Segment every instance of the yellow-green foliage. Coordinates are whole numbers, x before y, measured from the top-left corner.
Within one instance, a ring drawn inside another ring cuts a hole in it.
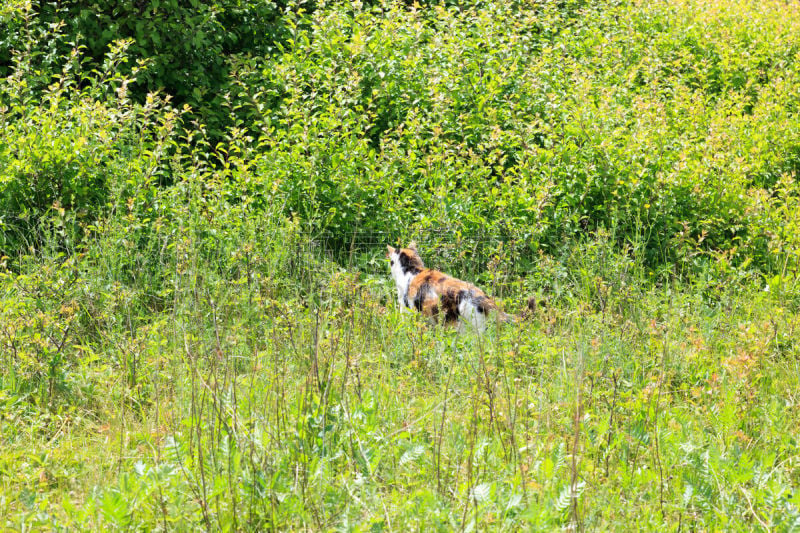
[[[129,291],[92,295],[96,283],[66,273],[81,269],[74,262],[34,275],[3,279],[2,338],[0,509],[6,527],[121,529],[359,529],[410,530],[588,528],[662,530],[680,525],[698,529],[792,529],[798,526],[798,363],[800,340],[796,307],[777,284],[767,293],[747,279],[724,288],[711,284],[652,286],[636,277],[629,259],[615,256],[607,240],[575,250],[574,276],[526,322],[490,329],[484,338],[429,326],[414,315],[397,313],[384,277],[359,277],[301,253],[290,260],[306,262],[302,301],[288,296],[277,275],[295,268],[267,250],[293,243],[291,229],[277,231],[245,245],[222,264],[227,275],[217,278],[219,263],[206,263],[198,252],[198,235],[187,235],[185,257],[177,269],[171,310],[160,313],[134,307]]]
[[[510,0],[466,5],[319,3],[307,14],[292,8],[281,20],[288,34],[273,55],[229,58],[231,94],[215,95],[234,127],[211,136],[188,109],[174,110],[167,94],[129,98],[148,57],[126,71],[128,40],[113,43],[101,68],[80,49],[60,57],[64,36],[43,26],[32,7],[19,2],[0,8],[0,48],[16,46],[0,88],[0,528],[15,530],[585,530],[797,530],[800,526],[800,323],[797,100],[800,21],[795,3],[732,1],[527,2]],[[427,262],[477,282],[524,321],[490,328],[486,336],[462,335],[399,312],[383,255],[385,244],[415,236]]]
[[[688,234],[707,249],[730,250],[769,265],[768,250],[785,247],[771,216],[778,204],[796,205],[795,174],[800,160],[797,109],[799,19],[796,5],[783,2],[661,2],[491,4],[471,9],[407,9],[394,5],[377,13],[341,7],[317,12],[308,31],[299,30],[285,53],[264,61],[260,75],[252,72],[254,105],[261,111],[261,141],[269,150],[255,164],[269,187],[286,202],[286,209],[333,231],[345,233],[354,227],[392,232],[399,227],[481,229],[523,236],[535,247],[551,248],[560,241],[599,227],[615,227],[620,239],[644,236],[650,263],[675,261],[676,242]]]
[[[142,106],[129,100],[128,88],[135,80],[121,76],[115,71],[127,61],[125,51],[130,42],[120,41],[111,46],[102,72],[83,73],[80,69],[81,52],[75,49],[66,60],[62,71],[52,75],[52,83],[42,89],[29,85],[29,76],[35,70],[25,55],[17,56],[15,74],[0,80],[0,183],[0,253],[14,260],[21,255],[38,253],[41,247],[49,245],[71,252],[84,248],[90,229],[114,218],[122,204],[142,190],[153,186],[165,171],[164,155],[176,120],[176,113],[166,108],[159,97],[150,95]]]

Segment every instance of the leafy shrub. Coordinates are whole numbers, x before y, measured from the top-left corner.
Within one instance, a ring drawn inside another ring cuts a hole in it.
[[[43,242],[43,233],[58,234],[62,249],[72,252],[77,248],[87,228],[103,218],[116,201],[124,202],[134,188],[158,181],[157,170],[164,168],[159,162],[166,154],[165,141],[170,137],[177,118],[158,98],[150,97],[144,105],[133,103],[128,96],[128,87],[134,81],[118,73],[119,66],[127,60],[124,49],[131,43],[122,41],[112,46],[102,72],[85,76],[74,70],[80,63],[80,51],[73,52],[62,73],[41,93],[26,82],[26,65],[18,64],[14,75],[0,79],[0,119],[4,124],[0,140],[0,253],[12,257],[37,250]]]
[[[244,69],[264,133],[259,142],[265,153],[255,164],[260,178],[250,186],[260,194],[272,194],[287,213],[343,236],[355,229],[387,233],[424,233],[441,228],[513,236],[529,250],[554,250],[562,241],[612,226],[620,242],[644,239],[649,264],[674,264],[679,243],[690,239],[700,251],[729,251],[739,264],[749,255],[771,269],[763,244],[775,230],[756,223],[778,199],[776,185],[783,176],[793,182],[800,151],[796,113],[796,18],[785,15],[795,9],[777,1],[753,5],[737,2],[710,12],[698,4],[644,4],[587,5],[570,12],[550,3],[522,9],[510,2],[465,9],[409,10],[390,4],[377,11],[333,7],[315,14],[310,28],[295,31],[284,53],[264,62],[261,82],[251,65]]]
[[[29,37],[35,37],[31,51],[40,58],[35,61],[46,71],[58,71],[64,54],[76,43],[86,46],[83,61],[87,63],[87,70],[98,68],[103,64],[109,45],[120,39],[130,39],[129,55],[133,64],[144,59],[151,66],[139,76],[139,83],[131,88],[131,97],[142,104],[148,93],[162,91],[173,97],[178,106],[189,103],[194,109],[194,114],[208,125],[216,138],[220,138],[229,120],[223,94],[229,90],[229,61],[238,55],[270,54],[275,42],[283,38],[282,12],[290,6],[291,2],[246,1],[220,0],[209,2],[177,0],[158,0],[109,4],[105,2],[72,0],[64,2],[36,2],[18,7],[0,20],[0,75],[12,68],[12,52],[32,42]],[[118,75],[131,75],[130,67],[120,63],[116,67]],[[61,29],[57,40],[50,39],[53,26]]]
[[[249,177],[234,194],[252,199],[252,207],[276,206],[314,231],[328,231],[341,249],[354,232],[373,232],[391,240],[414,233],[426,240],[444,230],[466,235],[489,234],[517,243],[514,253],[533,261],[540,249],[552,253],[568,241],[611,228],[619,244],[643,241],[649,265],[674,264],[697,252],[775,270],[796,255],[796,245],[774,216],[789,202],[800,158],[797,121],[796,17],[785,16],[796,8],[777,1],[754,6],[735,1],[710,11],[695,2],[597,5],[579,2],[414,7],[403,3],[326,6],[307,15],[292,7],[277,19],[281,6],[257,3],[173,5],[175,18],[140,18],[164,8],[158,1],[110,12],[89,10],[81,3],[40,6],[40,12],[7,9],[4,24],[30,40],[39,21],[65,19],[69,37],[83,27],[94,65],[112,29],[132,33],[134,57],[147,58],[149,68],[138,71],[132,93],[163,86],[182,100],[211,106],[199,115],[225,115],[190,136],[209,155],[213,165],[241,150],[227,165],[241,165]],[[66,64],[61,59],[32,60],[40,52],[31,44],[15,69],[18,80],[35,79],[38,65]],[[74,191],[97,194],[86,203],[102,204],[103,177],[80,171],[83,181]],[[80,168],[80,162],[55,160],[50,173],[69,175]],[[117,72],[142,67],[115,62]],[[168,40],[194,31],[194,39]],[[234,125],[223,134],[219,126],[228,120]]]

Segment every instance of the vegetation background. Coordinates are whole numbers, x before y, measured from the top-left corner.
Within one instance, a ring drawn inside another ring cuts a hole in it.
[[[0,4],[0,527],[11,530],[515,530],[590,529],[800,531],[800,334],[798,268],[800,249],[800,4],[776,0],[563,0],[310,2],[251,0],[146,0],[124,3],[12,0]],[[481,284],[522,321],[476,336],[430,326],[396,310],[384,246],[416,239],[427,263]]]

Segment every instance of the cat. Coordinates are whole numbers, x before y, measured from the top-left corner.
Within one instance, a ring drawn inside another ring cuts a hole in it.
[[[426,268],[417,250],[416,244],[412,242],[407,248],[398,249],[387,245],[386,257],[390,260],[391,273],[396,285],[398,300],[401,310],[414,308],[435,322],[443,315],[445,324],[453,324],[457,322],[459,331],[464,331],[464,326],[469,325],[480,333],[485,330],[487,317],[490,312],[495,310],[499,319],[505,322],[512,321],[513,317],[499,310],[494,301],[475,285],[446,275],[442,272]]]

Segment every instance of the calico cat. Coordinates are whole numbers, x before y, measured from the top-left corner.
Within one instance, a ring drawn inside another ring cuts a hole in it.
[[[496,310],[499,320],[510,322],[513,318],[499,310],[494,302],[483,291],[472,284],[446,275],[441,272],[426,268],[417,251],[415,243],[411,243],[407,248],[397,249],[388,245],[386,257],[390,260],[391,273],[396,284],[398,299],[401,309],[414,308],[436,322],[442,314],[445,324],[458,323],[459,330],[463,330],[466,323],[480,332],[485,330],[487,316],[491,310]]]

